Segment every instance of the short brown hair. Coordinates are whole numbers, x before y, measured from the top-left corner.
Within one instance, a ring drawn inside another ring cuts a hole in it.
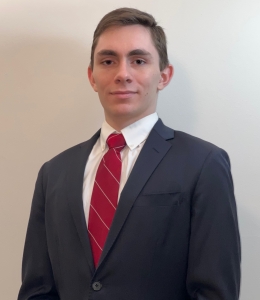
[[[120,8],[110,12],[103,17],[96,28],[94,33],[92,45],[91,50],[91,57],[90,66],[93,70],[94,64],[94,52],[98,42],[98,40],[102,33],[107,29],[113,26],[118,26],[141,25],[146,27],[150,30],[153,43],[158,52],[159,56],[159,66],[161,71],[167,67],[169,63],[167,52],[167,45],[166,36],[162,27],[158,26],[153,16],[145,12],[132,8]]]

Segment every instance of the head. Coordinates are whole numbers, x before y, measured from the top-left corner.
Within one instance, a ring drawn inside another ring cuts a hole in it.
[[[146,27],[150,32],[153,43],[159,55],[159,66],[161,71],[167,67],[169,63],[167,52],[167,43],[166,36],[162,27],[157,25],[157,23],[153,16],[145,12],[132,8],[120,8],[110,12],[103,17],[96,28],[94,33],[92,45],[91,50],[91,55],[90,66],[93,70],[94,64],[94,53],[99,39],[102,34],[106,30],[111,27],[121,26],[140,25]]]
[[[119,130],[156,111],[158,92],[164,88],[170,81],[173,74],[173,67],[168,63],[165,35],[161,27],[157,26],[153,17],[136,9],[123,8],[111,12],[104,17],[100,22],[94,34],[91,56],[91,63],[88,69],[88,74],[90,83],[99,96],[100,101],[103,106],[106,120],[114,129]]]

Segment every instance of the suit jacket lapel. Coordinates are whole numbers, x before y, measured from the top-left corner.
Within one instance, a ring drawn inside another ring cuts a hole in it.
[[[83,181],[84,173],[87,160],[90,153],[100,134],[99,130],[92,138],[83,144],[79,145],[78,152],[71,164],[68,176],[67,177],[67,193],[70,206],[75,225],[76,225],[77,231],[85,253],[87,257],[88,263],[93,275],[95,270],[94,266],[92,253],[88,236],[87,227],[84,212],[82,195]]]
[[[159,119],[149,135],[142,149],[131,173],[121,194],[120,199],[112,225],[98,265],[101,265],[105,257],[108,253],[116,239],[135,201],[145,184],[160,162],[169,150],[172,145],[166,140],[174,138],[174,131],[164,125],[160,119]]]

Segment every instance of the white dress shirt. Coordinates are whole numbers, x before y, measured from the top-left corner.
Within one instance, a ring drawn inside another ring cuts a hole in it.
[[[125,148],[121,152],[122,165],[118,199],[119,200],[120,195],[123,188],[128,178],[138,156],[151,130],[157,121],[158,117],[157,113],[153,113],[122,129],[121,132],[125,138],[126,144]],[[108,150],[108,147],[106,141],[109,135],[117,131],[109,125],[106,121],[104,121],[101,128],[101,133],[99,138],[96,142],[91,152],[87,161],[85,170],[84,174],[83,187],[83,200],[84,210],[86,222],[88,224],[89,215],[89,211],[93,187],[97,169],[101,160],[104,155]]]

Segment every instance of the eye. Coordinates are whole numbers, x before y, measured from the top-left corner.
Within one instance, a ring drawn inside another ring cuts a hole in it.
[[[142,59],[136,59],[135,62],[135,64],[140,65],[146,64],[144,63],[146,62]]]
[[[104,62],[103,60],[101,64],[106,65],[108,66],[112,64],[114,62],[111,60],[105,60]]]

